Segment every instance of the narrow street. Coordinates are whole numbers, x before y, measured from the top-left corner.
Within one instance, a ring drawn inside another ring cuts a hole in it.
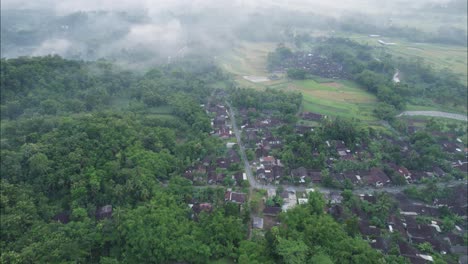
[[[236,123],[235,114],[232,107],[230,103],[226,101],[226,103],[229,108],[230,119],[233,131],[234,131],[239,147],[241,159],[244,164],[245,172],[250,185],[250,195],[253,188],[258,188],[257,185],[258,185],[255,179],[254,178],[250,165],[246,155],[244,145],[242,144],[241,137],[241,133],[238,128]]]

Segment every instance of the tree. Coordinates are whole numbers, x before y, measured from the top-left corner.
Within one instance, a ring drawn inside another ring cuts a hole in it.
[[[32,176],[36,176],[39,177],[45,175],[49,171],[50,167],[49,168],[50,162],[46,155],[42,153],[37,153],[32,156],[28,161],[29,167],[29,171]]]
[[[359,219],[355,216],[352,217],[345,220],[345,229],[348,235],[352,237],[357,236],[355,235],[359,234]]]
[[[284,263],[291,264],[300,264],[305,263],[307,256],[308,247],[305,243],[301,241],[285,239],[280,237],[278,240],[278,244],[276,248],[277,252],[283,259]]]
[[[333,262],[331,258],[328,255],[320,253],[315,255],[311,258],[311,263],[329,264],[333,264]]]
[[[308,206],[312,214],[319,215],[324,213],[325,204],[325,200],[320,192],[310,192],[309,195]]]
[[[303,69],[295,68],[291,68],[293,69],[288,69],[287,74],[288,77],[292,79],[304,80],[306,77],[307,72]]]

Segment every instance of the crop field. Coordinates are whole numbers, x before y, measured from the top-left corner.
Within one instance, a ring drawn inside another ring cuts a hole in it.
[[[375,121],[376,119],[373,114],[373,110],[377,101],[375,96],[358,87],[355,83],[349,81],[337,80],[330,82],[323,82],[321,83],[314,80],[304,80],[302,81],[294,81],[276,86],[278,88],[284,88],[293,91],[298,91],[302,93],[304,98],[303,105],[303,110],[333,116],[341,116],[360,119],[364,121]]]

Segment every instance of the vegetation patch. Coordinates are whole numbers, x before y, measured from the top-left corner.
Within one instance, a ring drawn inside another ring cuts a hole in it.
[[[293,81],[288,87],[288,89],[301,92],[304,98],[303,105],[303,110],[334,116],[356,117],[364,120],[371,121],[376,120],[372,112],[376,104],[377,100],[373,95],[360,88],[354,83],[346,81],[340,81],[334,82],[332,86],[323,83],[319,83],[314,80],[302,80],[298,81]]]

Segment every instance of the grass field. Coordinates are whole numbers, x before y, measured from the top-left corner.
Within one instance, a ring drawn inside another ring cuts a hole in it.
[[[314,80],[305,80],[301,81],[293,81],[287,84],[287,90],[300,91],[303,95],[304,99],[303,106],[303,110],[319,113],[332,116],[342,116],[352,118],[358,118],[365,121],[375,121],[376,119],[372,112],[377,102],[375,96],[358,87],[354,82],[340,80],[333,82],[326,82],[320,83]]]

